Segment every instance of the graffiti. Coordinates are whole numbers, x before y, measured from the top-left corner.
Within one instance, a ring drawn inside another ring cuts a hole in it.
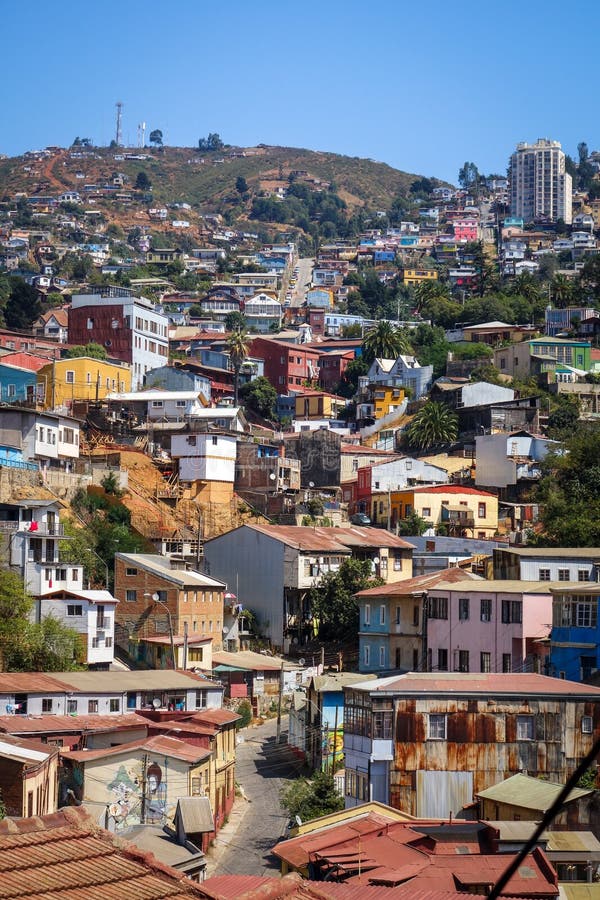
[[[115,830],[120,831],[140,823],[141,819],[141,790],[139,780],[132,772],[128,772],[124,764],[121,763],[113,780],[107,784],[107,788],[112,794],[108,809],[109,814],[115,822]]]
[[[159,765],[155,761],[148,767],[147,778],[147,821],[151,823],[160,822],[166,815],[166,785],[163,781],[162,771]]]

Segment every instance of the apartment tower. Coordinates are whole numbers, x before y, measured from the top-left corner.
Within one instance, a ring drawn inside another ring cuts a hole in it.
[[[572,218],[572,180],[565,167],[565,155],[559,142],[546,139],[539,139],[535,144],[519,143],[510,159],[509,172],[509,190],[511,215],[521,218],[526,222],[537,220],[545,220],[556,221],[561,218],[570,225]]]

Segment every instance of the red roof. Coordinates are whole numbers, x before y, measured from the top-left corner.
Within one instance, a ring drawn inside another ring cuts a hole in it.
[[[361,883],[316,882],[303,879],[295,872],[280,878],[251,875],[222,875],[207,879],[201,886],[203,896],[212,900],[289,900],[405,900],[465,900],[464,893],[440,891],[416,891],[411,884],[409,889],[370,885]]]
[[[153,733],[157,731],[166,733],[171,736],[180,737],[183,741],[187,735],[194,736],[205,736],[212,737],[217,733],[218,729],[209,724],[205,724],[184,720],[176,720],[155,721],[148,719],[147,722],[149,733]]]
[[[10,365],[36,372],[44,366],[48,364],[50,358],[37,355],[23,351],[8,353],[0,357],[1,363]]]
[[[446,693],[456,695],[482,694],[488,696],[511,694],[522,696],[542,695],[567,696],[575,695],[588,696],[596,700],[600,697],[600,687],[593,686],[534,673],[486,673],[430,672],[410,672],[403,675],[387,677],[364,683],[361,688],[371,691],[410,694],[435,694]]]
[[[429,588],[441,586],[446,583],[463,582],[471,577],[475,582],[483,580],[458,567],[450,568],[404,580],[395,583],[362,590],[355,595],[359,597],[388,596],[402,596],[424,592]]]
[[[353,547],[370,547],[374,548],[391,547],[413,549],[413,545],[386,530],[372,527],[323,527],[272,525],[253,524],[245,526],[282,542],[289,546],[299,550],[312,551],[328,550],[338,552],[346,552]]]
[[[0,896],[15,900],[49,900],[54,897],[63,900],[91,900],[98,897],[104,900],[143,900],[189,900],[206,896],[199,887],[180,872],[157,861],[153,855],[128,844],[96,825],[92,818],[83,808],[69,807],[51,815],[18,819],[7,818],[0,822]]]
[[[466,486],[456,485],[436,485],[436,486],[412,488],[407,488],[401,489],[401,492],[411,492],[418,493],[422,492],[429,493],[468,494],[482,496],[487,496],[496,498],[497,495],[490,492]]]
[[[13,734],[66,732],[71,734],[81,732],[109,732],[139,727],[144,727],[148,725],[147,719],[134,713],[119,715],[46,715],[31,717],[18,715],[0,716],[0,732]]]
[[[201,723],[208,723],[218,725],[228,724],[238,721],[241,717],[238,713],[222,708],[214,708],[198,712],[191,716],[190,721]]]
[[[179,739],[163,735],[157,735],[145,738],[111,747],[80,751],[63,751],[60,756],[79,762],[83,762],[120,754],[130,751],[141,750],[158,753],[167,757],[172,757],[190,763],[195,763],[210,755],[210,751]]]

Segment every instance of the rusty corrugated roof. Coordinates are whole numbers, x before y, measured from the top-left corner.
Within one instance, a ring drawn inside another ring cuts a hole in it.
[[[413,549],[412,545],[399,536],[380,528],[351,526],[345,527],[327,527],[268,525],[259,525],[254,523],[243,526],[255,530],[296,549],[309,551],[314,550],[332,550],[339,553],[344,553],[354,547],[389,547]]]
[[[391,596],[403,596],[422,592],[429,588],[437,587],[442,588],[447,584],[472,580],[476,582],[484,582],[482,578],[457,567],[446,569],[414,577],[391,584],[366,589],[357,593],[356,597]]]
[[[0,716],[0,732],[11,734],[46,733],[66,732],[70,733],[98,731],[113,731],[138,727],[145,727],[149,724],[147,719],[134,713],[119,715],[59,715],[23,716],[18,715]]]
[[[61,751],[61,756],[79,762],[83,762],[120,754],[131,751],[142,750],[156,753],[188,762],[193,763],[210,756],[211,751],[179,739],[160,734],[111,747],[80,751]],[[0,888],[0,897],[2,896]]]

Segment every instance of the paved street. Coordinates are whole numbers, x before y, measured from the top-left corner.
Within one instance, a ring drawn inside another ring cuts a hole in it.
[[[292,292],[291,306],[296,307],[300,306],[304,303],[305,295],[311,280],[314,261],[312,258],[300,258],[297,263],[298,267],[298,277],[297,282]]]
[[[260,727],[246,729],[241,733],[245,741],[237,746],[236,779],[242,786],[249,803],[237,831],[228,838],[228,845],[220,854],[214,874],[262,874],[272,872],[277,866],[276,860],[270,856],[270,850],[283,835],[287,824],[287,816],[280,806],[279,799],[280,791],[289,779],[299,773],[300,763],[285,744],[275,745],[276,721],[271,720]],[[282,730],[287,728],[287,717],[283,717]],[[236,804],[244,804],[244,800],[237,799]]]

